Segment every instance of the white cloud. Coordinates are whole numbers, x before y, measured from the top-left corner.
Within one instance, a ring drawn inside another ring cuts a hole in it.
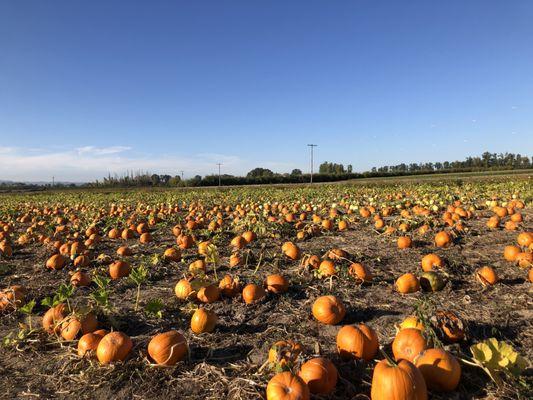
[[[184,171],[185,176],[216,174],[218,170],[216,163],[222,163],[221,173],[241,175],[258,166],[269,168],[277,172],[287,172],[300,166],[290,163],[264,162],[243,159],[238,156],[212,153],[202,153],[194,155],[181,156],[173,155],[151,155],[147,154],[137,155],[132,148],[125,146],[114,146],[102,148],[91,146],[86,146],[78,148],[62,150],[29,149],[0,147],[0,180],[31,181],[51,181],[52,177],[57,181],[68,181],[79,182],[94,181],[110,174],[121,174],[127,171],[145,171],[162,174],[177,175]]]

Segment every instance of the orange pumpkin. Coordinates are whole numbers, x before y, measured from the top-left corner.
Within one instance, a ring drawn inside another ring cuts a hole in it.
[[[282,251],[285,256],[292,260],[298,260],[300,257],[300,251],[299,249],[294,243],[290,242],[285,242],[282,247]]]
[[[396,364],[388,360],[381,360],[374,368],[371,387],[371,400],[428,400],[427,389],[423,376],[420,371],[410,362],[406,360],[402,360]]]
[[[131,266],[128,262],[120,260],[112,263],[109,267],[109,274],[112,279],[119,279],[123,277],[125,277],[129,275],[131,271]]]
[[[212,303],[218,301],[220,298],[220,288],[213,284],[210,285],[201,287],[198,291],[197,294],[197,299],[200,301],[204,303]]]
[[[327,324],[334,325],[340,322],[344,317],[346,313],[345,307],[341,301],[336,297],[332,295],[325,295],[327,296],[322,296],[316,299],[312,307],[312,313],[315,318],[320,322]]]
[[[517,246],[511,245],[507,245],[509,246],[505,246],[503,255],[504,255],[505,260],[512,262],[515,261],[518,255],[521,251],[519,247]]]
[[[268,275],[266,279],[265,284],[267,291],[274,293],[279,294],[287,292],[289,285],[288,280],[283,276],[279,274]]]
[[[118,361],[124,361],[130,352],[133,346],[131,339],[125,334],[118,331],[117,331],[106,334],[100,341],[97,348],[96,353],[98,359],[101,364],[107,364]]]
[[[188,349],[186,341],[183,335],[177,331],[171,330],[154,336],[149,343],[148,348],[148,353],[157,365],[174,365],[183,359],[187,353]]]
[[[434,239],[435,245],[438,247],[447,247],[451,245],[452,241],[451,237],[447,232],[443,231],[442,231],[438,233],[437,233]]]
[[[103,330],[87,333],[82,336],[78,342],[77,348],[78,354],[81,357],[85,356],[88,352],[92,351],[96,351],[97,347],[101,340],[107,333],[107,331]]]
[[[378,338],[374,330],[370,326],[363,324],[354,326],[348,325],[341,328],[338,333],[336,338],[337,350],[342,358],[356,358],[363,359],[366,361],[371,361],[377,353],[379,347]]]
[[[496,284],[498,282],[499,278],[496,272],[493,268],[488,266],[484,266],[476,270],[475,275],[477,280],[484,286],[488,286]]]
[[[422,374],[425,380],[427,387],[431,390],[447,392],[455,390],[459,383],[461,375],[461,368],[459,363],[455,357],[448,352],[442,349],[434,349],[428,349],[421,353],[415,360],[415,364]]]
[[[397,245],[399,249],[403,249],[410,248],[412,245],[412,240],[407,236],[400,236],[397,241]]]
[[[215,328],[218,319],[217,315],[213,312],[209,310],[202,308],[198,308],[194,313],[191,319],[191,329],[194,333],[198,334],[203,333],[208,333],[212,332]]]
[[[246,304],[251,304],[259,301],[265,297],[266,293],[264,289],[262,287],[255,284],[249,284],[244,287],[242,294],[244,300]]]
[[[416,292],[420,290],[420,285],[419,280],[413,273],[407,273],[402,275],[396,280],[395,285],[398,292],[404,294],[412,293]]]
[[[334,389],[337,383],[338,375],[337,369],[331,361],[322,357],[317,357],[305,362],[301,367],[299,373],[300,378],[308,385],[309,391],[313,394],[324,394],[322,395],[330,394]]]
[[[272,377],[267,386],[266,395],[267,400],[310,400],[310,393],[308,385],[298,376],[287,371],[279,373]]]
[[[445,265],[444,264],[443,260],[436,254],[432,253],[426,255],[422,258],[421,263],[422,269],[426,272],[431,271],[435,268],[441,268]]]
[[[427,342],[421,331],[419,329],[411,328],[401,329],[397,334],[392,344],[392,350],[396,360],[404,359],[412,362],[421,352],[427,348]]]

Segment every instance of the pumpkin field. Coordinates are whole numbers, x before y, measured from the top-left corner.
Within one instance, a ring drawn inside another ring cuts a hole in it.
[[[531,361],[533,353],[533,233],[532,184],[527,175],[483,179],[332,184],[328,185],[176,190],[82,190],[0,194],[0,385],[2,398],[154,399],[263,399],[272,400],[339,399],[405,400],[442,399],[529,399],[533,397]]]

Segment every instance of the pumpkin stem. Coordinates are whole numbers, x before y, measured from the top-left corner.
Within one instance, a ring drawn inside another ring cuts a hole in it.
[[[395,368],[398,364],[384,351],[383,347],[380,347],[379,350],[384,357],[387,361],[390,366],[395,366]]]

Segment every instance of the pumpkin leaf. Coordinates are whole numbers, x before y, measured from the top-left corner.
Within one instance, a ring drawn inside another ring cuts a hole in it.
[[[491,377],[496,376],[501,373],[510,376],[517,377],[524,371],[527,366],[526,360],[518,353],[514,349],[511,345],[505,342],[499,341],[495,338],[491,338],[476,344],[470,347],[474,360],[488,372]]]

